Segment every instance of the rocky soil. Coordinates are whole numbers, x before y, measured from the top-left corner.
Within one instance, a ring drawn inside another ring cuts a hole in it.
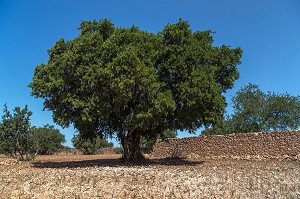
[[[289,160],[244,160],[222,159],[193,160],[189,159],[148,159],[148,162],[142,165],[125,165],[120,162],[117,155],[106,155],[84,156],[79,155],[67,156],[40,156],[35,160],[31,162],[18,162],[2,157],[0,160],[0,189],[1,193],[0,198],[105,198],[300,198],[300,162]]]

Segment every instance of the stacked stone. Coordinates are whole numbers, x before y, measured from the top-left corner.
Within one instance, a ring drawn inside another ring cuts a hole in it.
[[[223,135],[216,135],[210,136],[169,139],[166,141],[158,141],[154,146],[150,156],[164,158],[162,157],[205,158],[225,157],[232,158],[290,158],[294,159],[300,157],[300,133],[299,129],[294,131],[261,132],[255,133],[247,133]]]

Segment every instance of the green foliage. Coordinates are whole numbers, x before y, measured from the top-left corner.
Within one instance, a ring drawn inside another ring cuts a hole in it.
[[[100,137],[89,139],[82,138],[80,134],[76,134],[72,139],[73,146],[77,149],[80,149],[83,153],[84,154],[88,155],[95,154],[97,150],[102,148],[113,147],[113,143],[111,142],[109,142],[105,139],[101,139]]]
[[[222,93],[231,88],[234,82],[239,76],[236,66],[240,63],[242,52],[240,48],[233,49],[227,46],[216,47],[212,46],[213,40],[210,31],[202,31],[193,32],[189,27],[189,23],[180,19],[177,23],[167,25],[161,33],[154,34],[143,31],[134,26],[130,28],[117,28],[108,20],[104,19],[99,22],[93,21],[85,21],[79,26],[80,33],[75,39],[68,41],[61,39],[49,50],[49,60],[47,64],[42,64],[35,69],[33,80],[30,84],[33,96],[44,99],[44,108],[53,111],[54,121],[64,127],[74,124],[83,138],[90,138],[115,134],[129,146],[139,146],[140,136],[156,137],[167,129],[185,130],[193,132],[202,126],[206,126],[216,123],[223,114],[226,104]],[[131,144],[127,141],[138,142],[137,144]],[[128,151],[138,151],[138,149],[131,149]]]
[[[123,148],[121,147],[116,147],[114,148],[116,153],[117,154],[123,154]]]
[[[151,149],[152,147],[155,143],[157,139],[160,139],[165,140],[169,138],[176,138],[177,136],[177,132],[173,130],[165,130],[164,132],[160,134],[156,137],[153,137],[153,134],[148,134],[148,136],[142,136],[141,138],[141,142],[140,144],[142,148],[144,148]]]
[[[43,127],[30,127],[30,117],[32,114],[32,112],[28,110],[27,104],[23,110],[19,107],[15,107],[12,114],[8,109],[6,104],[3,111],[2,121],[0,125],[0,142],[1,152],[9,156],[19,160],[30,160],[34,158],[37,154],[50,154],[57,150],[64,147],[62,144],[65,140],[64,136],[56,128],[55,130],[53,126],[47,125]]]
[[[35,144],[33,135],[30,130],[30,117],[32,114],[32,112],[28,110],[27,104],[23,110],[19,107],[15,107],[12,113],[9,111],[7,105],[4,105],[3,113],[0,132],[0,143],[2,151],[4,154],[19,160],[28,160],[32,159],[36,156],[37,152],[37,148]]]
[[[34,140],[38,150],[38,154],[45,155],[53,154],[55,152],[59,149],[63,149],[64,148],[63,143],[66,142],[65,137],[63,134],[61,134],[59,130],[54,128],[54,126],[48,125],[48,124],[43,127],[35,127],[31,128],[31,133],[33,134]]]
[[[241,88],[232,99],[234,113],[223,120],[220,120],[213,128],[204,130],[201,134],[208,135],[216,134],[239,133],[270,131],[285,130],[298,129],[300,126],[300,96],[292,96],[288,94],[278,94],[270,92],[265,93],[261,91],[257,85],[249,84]]]

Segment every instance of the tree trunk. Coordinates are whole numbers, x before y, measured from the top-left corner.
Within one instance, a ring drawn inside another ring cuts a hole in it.
[[[140,132],[137,130],[128,130],[128,131],[127,135],[121,135],[120,138],[123,149],[123,161],[126,163],[139,163],[145,160],[145,159],[140,150]]]

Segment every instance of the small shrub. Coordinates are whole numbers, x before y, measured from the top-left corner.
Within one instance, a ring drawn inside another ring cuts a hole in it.
[[[30,117],[32,114],[32,112],[28,110],[27,104],[23,110],[19,107],[15,107],[12,114],[8,109],[6,104],[4,108],[3,112],[4,114],[2,117],[2,122],[0,126],[0,147],[5,155],[9,156],[15,159],[23,161],[26,160],[30,160],[34,158],[37,154],[38,150],[34,140],[35,140],[34,136],[30,130]]]

